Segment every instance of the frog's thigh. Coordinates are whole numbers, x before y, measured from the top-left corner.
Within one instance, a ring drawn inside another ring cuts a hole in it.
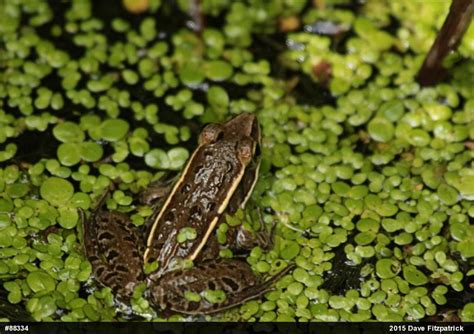
[[[118,295],[124,299],[128,299],[131,295],[136,284],[140,282],[143,278],[142,267],[142,262],[137,245],[140,245],[140,238],[137,229],[134,228],[128,217],[122,213],[113,211],[111,212],[101,212],[92,216],[90,220],[84,223],[84,235],[86,250],[86,256],[91,263],[93,268],[93,272],[99,282],[109,287]]]
[[[257,298],[271,290],[271,286],[275,281],[283,276],[287,271],[285,270],[264,282],[260,281],[252,271],[250,267],[246,262],[235,259],[220,259],[202,263],[192,268],[168,273],[164,275],[156,286],[152,287],[152,295],[154,303],[159,305],[163,308],[177,312],[187,314],[208,314],[222,311],[241,304],[249,300]],[[217,303],[211,303],[201,296],[201,302],[191,301],[185,298],[185,292],[191,292],[202,295],[205,290],[224,290],[226,297],[224,301]]]
[[[173,183],[176,182],[177,178],[176,175],[165,175],[164,177],[152,182],[143,190],[138,194],[138,198],[140,203],[144,205],[150,205],[156,207],[160,207],[161,205],[169,194],[172,188]]]

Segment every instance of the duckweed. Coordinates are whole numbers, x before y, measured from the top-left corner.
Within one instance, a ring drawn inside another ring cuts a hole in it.
[[[375,140],[381,142],[388,142],[393,138],[394,134],[394,128],[392,124],[387,120],[383,118],[373,118],[368,124],[368,131],[371,137]]]
[[[418,286],[426,284],[428,281],[428,279],[425,274],[411,265],[405,265],[403,268],[403,276],[406,280],[409,283],[413,285]]]
[[[41,185],[40,191],[41,197],[47,201],[54,206],[60,206],[67,203],[74,194],[74,188],[70,182],[64,179],[56,177],[50,177],[44,181]]]
[[[112,142],[116,142],[123,138],[127,133],[129,129],[129,124],[125,120],[119,119],[108,119],[101,123],[99,130],[100,137],[105,140]]]
[[[202,294],[203,298],[205,298],[208,302],[213,303],[219,303],[225,301],[226,297],[226,295],[224,291],[222,290],[205,290]]]
[[[85,137],[84,133],[80,127],[75,123],[66,121],[57,125],[53,129],[53,134],[55,138],[64,143],[71,143],[82,142]]]
[[[177,236],[177,241],[180,243],[182,243],[188,240],[192,240],[196,239],[197,235],[195,228],[187,227],[186,228],[182,228],[179,232]]]
[[[31,290],[36,293],[46,294],[50,292],[54,291],[56,282],[48,273],[39,271],[34,271],[27,276],[26,281]]]

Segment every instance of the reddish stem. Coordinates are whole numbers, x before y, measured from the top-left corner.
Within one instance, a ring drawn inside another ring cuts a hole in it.
[[[420,70],[417,76],[417,81],[423,86],[427,86],[434,85],[441,81],[445,76],[446,72],[442,65],[443,60],[449,52],[457,48],[472,19],[474,11],[474,1],[470,0],[453,0],[447,17]]]

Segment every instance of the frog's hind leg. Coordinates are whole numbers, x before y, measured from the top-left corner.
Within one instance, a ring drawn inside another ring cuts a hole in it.
[[[140,235],[127,216],[123,213],[115,211],[104,211],[102,212],[94,212],[88,220],[83,217],[85,253],[87,258],[92,264],[93,274],[100,283],[111,288],[120,299],[126,301],[131,297],[134,287],[144,279],[142,269],[142,261],[139,250],[137,245],[143,244],[140,239]]]
[[[265,281],[257,280],[255,284],[247,287],[235,293],[229,294],[224,302],[215,304],[213,304],[201,314],[210,314],[230,309],[251,300],[259,298],[268,292],[275,290],[272,286],[278,281],[294,269],[294,265],[290,264],[278,273],[266,280]],[[221,278],[216,279],[217,284],[228,285],[235,290],[237,286],[235,281],[232,287],[231,278],[227,278],[224,283],[224,277],[221,284]],[[223,289],[225,292],[229,288]],[[247,265],[250,271],[250,267]]]
[[[292,265],[285,268],[280,272],[269,279],[265,281],[259,280],[245,261],[234,259],[218,259],[220,260],[207,261],[189,269],[174,271],[166,274],[153,286],[151,290],[153,302],[162,308],[176,312],[190,315],[211,314],[232,308],[253,299],[261,297],[264,294],[272,290],[272,285],[281,278],[293,269]],[[212,303],[207,300],[203,293],[207,290],[222,290],[225,294],[225,299]],[[187,291],[201,296],[200,301],[194,301],[184,298]]]

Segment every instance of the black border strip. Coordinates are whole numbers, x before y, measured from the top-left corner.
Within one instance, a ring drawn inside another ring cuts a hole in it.
[[[74,334],[84,333],[103,334],[141,333],[174,334],[182,333],[205,334],[240,334],[251,333],[266,334],[279,333],[298,334],[303,333],[326,334],[341,334],[416,333],[442,334],[455,333],[463,333],[474,334],[474,322],[455,323],[415,322],[394,323],[386,322],[372,322],[350,323],[345,322],[329,323],[316,322],[304,323],[229,323],[207,322],[179,323],[151,322],[99,322],[79,323],[75,322],[63,323],[12,323],[0,323],[0,334],[22,333],[55,334],[69,333]]]

